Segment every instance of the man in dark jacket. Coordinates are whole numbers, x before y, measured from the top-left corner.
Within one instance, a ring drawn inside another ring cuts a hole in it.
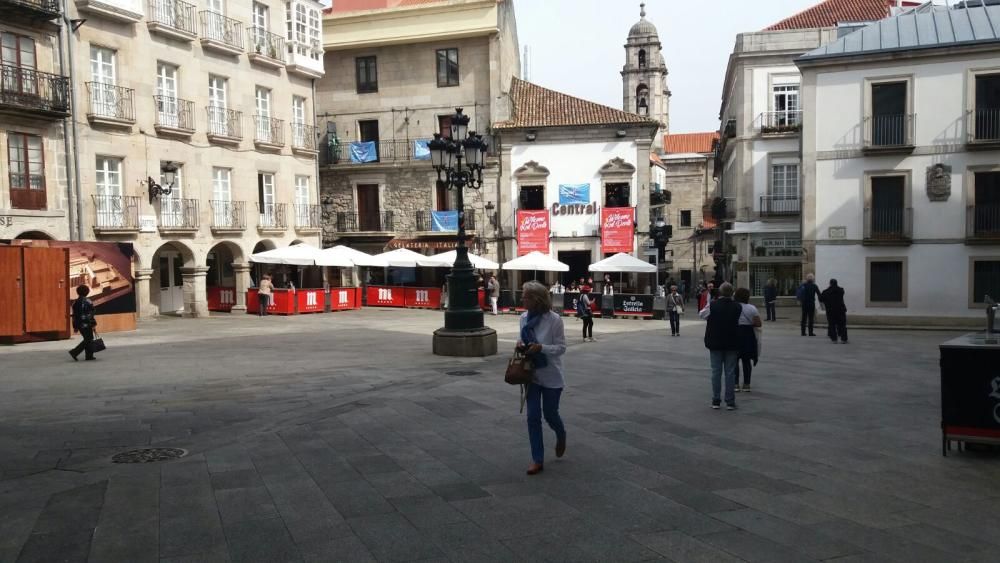
[[[76,362],[81,351],[85,351],[85,360],[95,360],[93,345],[94,335],[94,329],[96,325],[94,305],[87,297],[90,290],[86,285],[81,285],[76,288],[77,297],[72,306],[72,327],[82,335],[82,342],[68,353]]]
[[[828,323],[828,336],[835,344],[839,338],[845,345],[848,341],[846,325],[846,305],[844,299],[844,290],[838,284],[837,279],[831,279],[829,287],[822,292],[819,297],[820,303],[825,307]]]
[[[722,389],[722,376],[725,372],[725,399],[728,411],[736,409],[734,389],[740,340],[738,325],[743,306],[733,300],[734,288],[730,283],[723,283],[719,289],[719,297],[699,312],[699,316],[707,321],[704,343],[710,352],[712,375],[712,409],[720,409],[720,396]]]
[[[801,335],[806,336],[808,327],[808,336],[815,336],[814,327],[816,300],[820,293],[818,287],[815,283],[814,274],[807,274],[806,281],[799,288],[796,295],[801,307]]]

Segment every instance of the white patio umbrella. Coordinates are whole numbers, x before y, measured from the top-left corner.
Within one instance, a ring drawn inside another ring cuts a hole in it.
[[[452,250],[447,252],[428,257],[423,265],[432,265],[436,267],[453,267],[454,263],[457,258],[457,250]],[[499,264],[487,259],[469,252],[468,257],[474,268],[479,269],[490,269],[495,270],[500,268]]]
[[[316,265],[317,259],[320,258],[320,250],[308,244],[302,243],[287,247],[278,248],[251,255],[248,259],[252,262],[262,264],[294,265],[299,266],[311,266]]]
[[[507,270],[522,270],[567,272],[570,268],[568,265],[539,252],[535,251],[507,262],[502,265],[502,269]]]
[[[346,246],[339,245],[333,247],[327,248],[320,251],[320,257],[317,261],[317,265],[324,266],[349,267],[361,266],[382,267],[388,267],[387,261]]]
[[[657,269],[656,265],[645,262],[625,253],[619,253],[593,264],[589,265],[589,271],[606,273],[615,272],[620,272],[655,273]]]
[[[405,248],[401,248],[376,255],[375,258],[383,260],[391,267],[415,267],[423,265],[427,262],[428,257]]]

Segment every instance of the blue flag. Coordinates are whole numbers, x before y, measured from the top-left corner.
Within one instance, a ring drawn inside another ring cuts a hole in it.
[[[415,140],[413,148],[413,160],[430,160],[431,156],[429,146],[429,140]]]
[[[586,205],[591,203],[589,195],[590,189],[590,183],[583,184],[559,184],[559,201],[560,205],[570,205],[581,204]]]
[[[458,232],[458,211],[431,211],[432,221],[432,231],[441,232]]]
[[[372,141],[366,142],[350,142],[350,158],[352,163],[361,163],[376,162],[378,159],[376,143]]]

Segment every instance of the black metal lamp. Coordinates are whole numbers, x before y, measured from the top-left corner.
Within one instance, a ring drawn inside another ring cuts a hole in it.
[[[150,203],[160,196],[169,196],[172,192],[172,188],[176,180],[176,174],[179,168],[172,162],[168,161],[161,165],[161,171],[166,188],[156,181],[150,176],[147,181]]]
[[[486,143],[481,136],[468,129],[469,116],[463,114],[463,108],[457,108],[451,119],[451,139],[444,139],[437,133],[429,144],[432,164],[437,174],[437,184],[456,191],[456,200],[459,218],[456,250],[457,256],[448,278],[449,306],[445,314],[445,331],[475,331],[484,329],[483,314],[478,302],[477,281],[473,273],[473,267],[468,257],[468,248],[466,244],[464,193],[465,188],[480,189],[483,184],[482,173],[485,163]]]
[[[494,213],[496,208],[492,201],[488,201],[485,206],[485,210],[487,214],[491,226],[495,228],[497,225],[497,217]]]

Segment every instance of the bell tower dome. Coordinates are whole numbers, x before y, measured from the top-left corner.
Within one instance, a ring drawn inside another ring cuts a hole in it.
[[[626,61],[622,71],[623,85],[623,110],[629,112],[646,116],[659,122],[661,126],[659,137],[669,132],[669,105],[670,93],[667,83],[668,72],[661,50],[662,46],[655,26],[646,18],[645,3],[640,5],[640,20],[631,27],[625,46],[626,54]]]

